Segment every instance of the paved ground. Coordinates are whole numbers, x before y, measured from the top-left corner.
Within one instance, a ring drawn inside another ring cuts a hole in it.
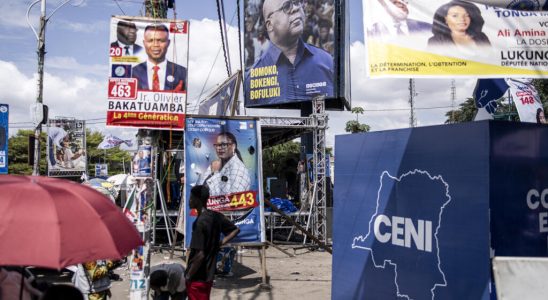
[[[218,277],[215,281],[211,299],[267,299],[272,300],[281,299],[331,299],[331,265],[332,259],[331,254],[323,251],[311,251],[307,249],[296,249],[286,246],[282,246],[289,254],[296,254],[293,258],[270,246],[266,251],[267,277],[267,285],[263,285],[260,259],[258,250],[249,248],[241,249],[237,255],[233,270],[233,275],[228,277]],[[129,273],[127,269],[120,268],[115,271],[122,277],[123,281],[113,282],[113,299],[129,299]],[[182,252],[176,252],[171,260],[169,253],[165,251],[161,253],[154,253],[152,257],[152,265],[167,262],[178,262],[183,263]]]

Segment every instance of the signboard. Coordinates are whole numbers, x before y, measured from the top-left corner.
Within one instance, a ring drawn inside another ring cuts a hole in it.
[[[95,167],[95,177],[104,177],[108,176],[108,164],[96,164]]]
[[[337,136],[334,199],[333,299],[491,299],[494,292],[491,270],[491,256],[548,256],[548,209],[542,199],[546,188],[543,183],[548,176],[547,150],[548,128],[536,124],[487,121]]]
[[[8,152],[9,122],[9,105],[5,104],[0,104],[0,174],[8,174]]]
[[[184,217],[185,225],[185,244],[189,246],[192,230],[192,225],[197,215],[195,211],[189,209],[188,200],[193,186],[207,184],[210,190],[210,197],[207,204],[208,209],[225,213],[234,218],[234,222],[241,230],[238,236],[234,239],[232,243],[255,243],[264,242],[264,229],[261,164],[261,150],[259,122],[255,119],[247,118],[232,119],[224,118],[204,118],[194,117],[186,119],[185,140],[185,213]]]
[[[87,161],[86,150],[85,120],[76,120],[72,118],[57,118],[55,119],[49,119],[48,124],[47,160],[48,162],[48,176],[55,177],[80,176],[86,172]]]
[[[349,53],[345,43],[345,10],[340,1],[284,1],[244,0],[245,19],[244,58],[245,64],[244,89],[245,107],[271,107],[300,108],[300,102],[307,102],[318,96],[323,96],[327,99],[326,108],[342,109],[345,104],[345,72],[346,68],[345,59]]]
[[[519,11],[462,1],[415,0],[411,1],[381,0],[363,0],[363,12],[367,50],[366,63],[367,72],[370,77],[446,77],[521,78],[542,78],[548,75],[548,53],[546,49],[548,42],[548,11]]]
[[[134,156],[132,166],[132,175],[136,177],[152,177],[152,169],[153,169],[151,157],[152,155],[152,146],[148,145],[140,145],[138,149]]]
[[[188,85],[188,36],[189,21],[162,20],[145,18],[111,17],[110,45],[109,52],[110,60],[108,92],[107,125],[161,129],[183,129]]]

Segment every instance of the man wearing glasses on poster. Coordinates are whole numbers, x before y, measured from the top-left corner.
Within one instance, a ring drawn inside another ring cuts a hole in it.
[[[270,45],[268,49],[249,70],[246,75],[245,93],[250,104],[275,104],[307,100],[319,95],[333,96],[334,61],[332,56],[324,50],[304,42],[302,38],[306,20],[303,5],[303,0],[265,0],[263,6],[264,26],[270,40]]]
[[[248,191],[250,189],[251,181],[248,169],[244,165],[237,143],[235,136],[229,132],[222,132],[217,136],[216,141],[213,145],[215,149],[218,159],[212,162],[203,176],[204,181],[200,183],[209,187],[211,196],[227,195],[235,193]]]

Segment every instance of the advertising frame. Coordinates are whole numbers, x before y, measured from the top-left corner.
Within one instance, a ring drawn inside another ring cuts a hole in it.
[[[78,120],[73,118],[57,117],[48,120],[47,158],[48,168],[48,177],[77,177],[87,173],[86,133],[85,120]]]
[[[8,174],[8,154],[9,132],[9,104],[0,104],[0,174]]]
[[[325,13],[332,11],[332,18],[306,17],[305,7],[312,1],[302,2],[300,8],[304,13],[303,31],[299,39],[305,43],[299,43],[299,54],[293,66],[276,46],[271,42],[262,11],[264,0],[244,0],[244,46],[245,50],[244,59],[245,69],[243,81],[244,90],[244,107],[249,108],[273,108],[296,109],[309,105],[316,96],[325,96],[325,107],[329,110],[339,110],[350,109],[349,21],[348,15],[348,6],[345,0],[334,0],[330,3],[319,5],[321,1],[314,1],[312,5],[329,7],[323,8]],[[281,8],[269,13],[268,19],[277,13],[285,14]],[[320,42],[320,23],[323,30],[322,34],[328,42]],[[327,58],[326,54],[331,56],[331,60]],[[327,35],[325,28],[329,28]],[[291,78],[301,78],[296,80]]]
[[[186,108],[188,87],[189,47],[189,21],[183,20],[157,19],[141,17],[113,16],[110,21],[109,80],[107,107],[107,126],[114,126],[172,130],[183,130]],[[160,40],[161,53],[155,53],[152,49],[153,40]],[[163,38],[163,32],[167,32],[167,36]],[[123,44],[132,42],[130,46]],[[158,32],[160,37],[155,36]]]
[[[185,184],[182,204],[183,218],[183,226],[185,234],[184,246],[189,247],[192,234],[192,224],[196,219],[196,213],[191,211],[189,207],[190,192],[193,186],[206,182],[210,188],[211,195],[208,201],[208,207],[224,214],[240,228],[240,233],[230,243],[241,245],[262,245],[266,240],[265,229],[262,173],[261,131],[259,118],[251,117],[217,117],[193,115],[187,117],[186,121],[184,154],[185,172]],[[218,159],[209,161],[214,155],[225,161],[217,172],[208,172]],[[250,180],[248,186],[244,175],[247,171]],[[224,147],[223,143],[232,144]],[[235,176],[238,181],[231,181]],[[233,137],[225,135],[229,132]],[[248,170],[242,173],[242,168]],[[234,153],[229,159],[230,152]],[[215,183],[217,179],[221,180]]]

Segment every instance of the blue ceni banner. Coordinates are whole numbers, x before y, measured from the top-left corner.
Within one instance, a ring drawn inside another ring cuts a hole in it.
[[[334,192],[334,245],[332,299],[491,299],[494,290],[491,275],[491,256],[548,256],[548,208],[543,178],[548,177],[548,128],[535,124],[523,124],[490,121],[336,136],[335,175],[337,182]]]

